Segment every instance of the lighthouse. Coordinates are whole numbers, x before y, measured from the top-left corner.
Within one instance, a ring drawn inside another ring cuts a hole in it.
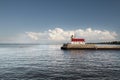
[[[71,35],[71,44],[85,44],[85,39],[81,38],[75,38],[74,35]]]
[[[85,45],[85,39],[81,38],[75,38],[75,36],[73,35],[71,35],[71,42],[69,43],[62,44],[64,45],[61,47],[61,49],[66,50],[120,50],[120,46],[118,46],[112,45],[114,46],[110,45],[109,46],[107,45],[102,45],[100,46],[99,44],[99,46],[95,44],[90,44],[86,43]]]

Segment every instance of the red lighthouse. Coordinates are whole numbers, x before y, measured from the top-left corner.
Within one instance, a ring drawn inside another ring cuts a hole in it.
[[[85,44],[85,39],[81,38],[75,38],[72,34],[71,39],[71,44]]]

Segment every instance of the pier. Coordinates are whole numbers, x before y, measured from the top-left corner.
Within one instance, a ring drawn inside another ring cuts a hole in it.
[[[62,45],[61,49],[66,50],[120,50],[120,46],[106,45],[100,45],[100,46],[93,44],[74,44],[66,43],[68,44],[63,44],[63,47]]]

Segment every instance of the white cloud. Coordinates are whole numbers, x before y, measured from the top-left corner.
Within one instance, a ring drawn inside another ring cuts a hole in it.
[[[44,41],[49,42],[59,42],[70,41],[70,36],[73,34],[75,34],[76,37],[81,38],[85,38],[87,42],[88,41],[107,41],[116,40],[116,36],[117,36],[116,32],[112,32],[105,30],[94,30],[90,28],[88,28],[84,30],[85,29],[70,30],[64,30],[60,28],[57,28],[53,29],[51,31],[51,29],[47,31],[37,33],[35,32],[26,32],[27,36],[33,40],[37,42],[42,42],[40,41],[46,42]]]
[[[38,43],[42,44],[57,43],[63,43],[70,42],[70,37],[71,35],[76,34],[74,35],[79,38],[83,38],[87,41],[85,42],[91,42],[95,41],[97,42],[106,41],[110,41],[117,40],[118,38],[117,33],[113,31],[114,32],[111,32],[107,30],[95,30],[91,28],[84,29],[70,30],[64,30],[60,28],[56,28],[54,29],[50,29],[46,31],[42,32],[28,32],[16,35],[9,37],[0,37],[0,42],[3,43],[7,43],[5,42],[10,43]]]
[[[39,34],[34,32],[26,32],[30,38],[35,39],[33,40],[38,40],[39,36]]]

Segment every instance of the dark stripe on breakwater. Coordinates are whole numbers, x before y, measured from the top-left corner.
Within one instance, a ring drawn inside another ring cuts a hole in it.
[[[61,49],[66,50],[120,50],[120,48],[67,48],[61,47]]]

